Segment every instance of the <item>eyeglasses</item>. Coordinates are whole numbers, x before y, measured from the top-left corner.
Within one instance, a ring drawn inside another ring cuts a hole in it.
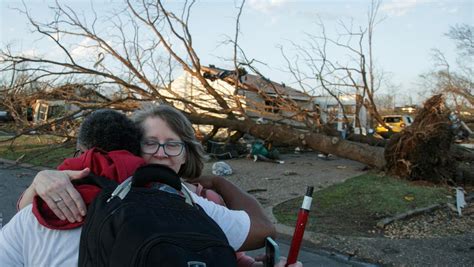
[[[182,153],[185,144],[183,142],[177,141],[169,141],[163,144],[160,143],[156,141],[150,140],[146,140],[142,142],[141,143],[141,148],[143,153],[145,154],[149,154],[153,155],[157,153],[160,147],[163,147],[164,154],[171,157],[178,156]]]

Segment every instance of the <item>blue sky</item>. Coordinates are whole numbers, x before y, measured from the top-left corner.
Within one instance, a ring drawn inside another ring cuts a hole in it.
[[[450,61],[454,63],[456,52],[454,43],[444,35],[451,26],[464,23],[474,25],[474,1],[424,0],[387,0],[382,3],[379,16],[386,18],[376,26],[374,38],[374,53],[376,65],[389,75],[393,84],[398,85],[399,94],[406,98],[410,95],[414,101],[420,100],[416,93],[420,91],[417,83],[419,74],[429,71],[432,67],[431,49],[436,48],[446,53]],[[241,20],[240,44],[249,58],[254,58],[267,64],[258,66],[260,71],[271,79],[291,84],[291,76],[284,71],[286,65],[280,54],[279,44],[291,55],[292,48],[290,41],[301,44],[306,40],[305,33],[315,34],[320,33],[316,24],[319,17],[325,24],[328,34],[335,34],[335,23],[340,20],[348,21],[352,19],[355,26],[366,26],[368,8],[371,2],[367,0],[344,1],[340,0],[311,1],[307,0],[247,0]],[[224,67],[232,67],[231,63],[222,59],[232,57],[232,47],[221,43],[234,33],[234,24],[237,11],[236,7],[239,1],[215,1],[199,1],[195,4],[191,19],[191,32],[194,38],[194,44],[203,64],[213,64]],[[16,50],[32,54],[50,53],[52,44],[38,39],[39,35],[31,34],[31,28],[25,17],[10,8],[21,6],[19,1],[1,0],[1,19],[0,46],[11,44]],[[46,7],[51,4],[52,0],[25,0],[33,17],[41,19],[49,19],[49,14]],[[118,6],[119,1],[111,0],[95,0],[94,6],[99,14]],[[61,3],[66,3],[77,10],[89,10],[91,1],[74,0],[62,0]],[[173,8],[184,1],[169,1]]]

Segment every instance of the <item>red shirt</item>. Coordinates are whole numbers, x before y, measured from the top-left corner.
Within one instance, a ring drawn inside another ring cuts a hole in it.
[[[96,175],[105,177],[120,183],[132,175],[138,167],[145,165],[145,161],[140,157],[136,156],[129,152],[124,150],[111,151],[107,153],[94,148],[88,150],[79,157],[65,159],[62,164],[58,166],[57,170],[82,170],[87,167],[90,168],[91,172]],[[60,220],[39,196],[35,196],[33,202],[33,212],[40,224],[48,228],[63,230],[80,227],[84,221],[72,223],[66,220]],[[75,186],[76,190],[80,193],[87,207],[95,198],[101,189],[93,185],[84,184]]]

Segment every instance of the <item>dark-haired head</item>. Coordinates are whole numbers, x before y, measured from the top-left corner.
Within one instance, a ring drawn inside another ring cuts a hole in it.
[[[126,115],[117,111],[110,109],[102,109],[100,110],[96,110],[86,117],[80,127],[77,140],[78,147],[85,149],[90,149],[94,147],[98,148],[107,152],[115,150],[126,150],[136,155],[140,156],[140,141],[142,136],[141,131]]]

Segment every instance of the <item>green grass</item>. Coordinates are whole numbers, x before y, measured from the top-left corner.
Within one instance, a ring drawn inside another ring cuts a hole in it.
[[[66,158],[68,157],[72,157],[75,150],[75,145],[71,143],[67,143],[63,144],[61,138],[54,136],[43,135],[39,136],[28,135],[24,135],[12,141],[5,141],[6,137],[0,137],[0,158],[3,158],[13,160],[21,159],[18,162],[54,168]]]
[[[313,231],[334,234],[364,235],[373,230],[377,221],[383,218],[413,209],[427,206],[437,203],[445,203],[448,199],[449,192],[445,187],[426,186],[416,185],[407,181],[386,176],[381,176],[370,173],[349,179],[342,183],[330,186],[314,193],[311,214],[312,219],[307,227]],[[302,202],[302,197],[285,202],[273,208],[274,214],[279,222],[294,227],[297,212]]]

